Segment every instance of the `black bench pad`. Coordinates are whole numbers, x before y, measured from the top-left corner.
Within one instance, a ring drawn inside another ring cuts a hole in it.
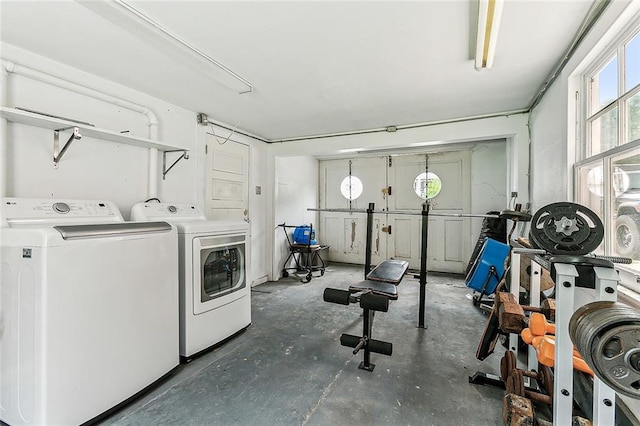
[[[408,261],[398,260],[384,260],[368,273],[367,280],[383,282],[398,285],[401,281],[409,266]]]
[[[370,290],[373,294],[384,296],[392,300],[396,300],[398,297],[397,289],[396,285],[389,283],[375,281],[365,280],[355,284],[354,284],[349,287],[349,291],[353,293],[357,292]]]

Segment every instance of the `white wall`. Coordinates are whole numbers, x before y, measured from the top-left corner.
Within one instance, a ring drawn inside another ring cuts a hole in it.
[[[576,133],[575,124],[579,108],[574,95],[580,88],[579,74],[589,62],[603,50],[617,35],[631,16],[640,9],[639,2],[620,0],[611,3],[602,16],[585,38],[554,83],[546,91],[540,103],[530,114],[531,140],[531,159],[532,163],[531,180],[531,199],[534,210],[552,202],[573,200],[573,174],[572,165],[575,160],[575,143],[582,143],[582,137]]]
[[[305,224],[311,224],[315,227],[318,222],[318,213],[310,212],[306,208],[316,208],[318,204],[318,160],[309,156],[296,156],[294,157],[275,157],[275,165],[274,224],[285,224],[295,226]],[[274,242],[273,275],[274,279],[280,277],[284,262],[289,253],[287,242],[282,228],[278,227],[274,231]],[[291,234],[292,229],[285,230]]]
[[[507,140],[506,154],[508,194],[518,191],[518,202],[524,204],[529,202],[528,183],[529,142],[526,113],[505,117],[498,117],[465,121],[399,130],[393,134],[385,132],[331,137],[301,141],[270,144],[272,157],[285,156],[307,155],[320,157],[325,156],[338,156],[346,150],[384,150],[392,153],[395,149],[418,148],[431,143],[446,143],[450,144],[493,140],[503,138]]]
[[[507,162],[506,141],[478,144],[472,149],[471,166],[471,213],[484,214],[490,211],[501,211],[510,207],[508,201],[510,194],[507,182]],[[471,219],[472,244],[476,244],[473,238],[479,236],[482,226],[482,219]]]
[[[133,204],[149,198],[149,149],[88,138],[74,141],[56,170],[53,166],[53,131],[10,122],[0,142],[6,146],[6,158],[1,159],[7,167],[6,174],[0,177],[7,196],[78,199],[107,199],[113,201],[127,219]],[[158,119],[158,139],[164,143],[190,150],[190,160],[181,160],[162,181],[162,153],[154,163],[157,168],[157,195],[162,201],[176,203],[194,203],[204,208],[204,164],[205,134],[208,129],[196,123],[196,113],[128,88],[121,86],[3,43],[1,59],[69,81],[71,85],[80,85],[148,108]],[[8,72],[7,77],[7,98],[3,106],[20,107],[91,123],[100,128],[117,132],[128,131],[135,136],[150,138],[148,120],[144,115],[120,106],[28,77],[16,72]],[[271,208],[268,173],[269,165],[264,160],[267,156],[268,144],[235,134],[234,139],[251,146],[250,211],[252,239],[252,274],[255,279],[264,280],[268,274],[267,261],[270,252],[267,248],[266,224],[270,218],[263,213]],[[257,184],[263,187],[262,195],[254,194]],[[168,155],[169,165],[180,154]],[[219,129],[215,132],[225,137],[229,132]],[[65,142],[70,133],[62,133],[61,141]]]

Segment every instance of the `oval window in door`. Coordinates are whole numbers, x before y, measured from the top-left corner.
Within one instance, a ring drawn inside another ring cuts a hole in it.
[[[429,199],[433,198],[439,194],[442,188],[442,182],[440,178],[434,173],[430,172],[421,172],[414,180],[414,190],[417,196],[423,199]]]
[[[358,177],[354,176],[346,176],[343,180],[340,186],[340,190],[342,195],[348,200],[352,201],[356,199],[362,195],[363,189],[363,183]]]

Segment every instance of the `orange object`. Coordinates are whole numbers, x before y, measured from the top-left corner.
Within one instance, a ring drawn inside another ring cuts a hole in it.
[[[529,320],[529,327],[532,334],[538,336],[542,336],[546,334],[555,334],[556,329],[554,324],[549,323],[544,315],[540,313],[531,313]]]
[[[540,341],[542,336],[534,335],[530,329],[528,328],[524,328],[520,334],[524,342],[535,347],[538,345]]]
[[[554,367],[555,361],[555,340],[550,336],[541,336],[541,339],[539,343],[536,347],[538,362],[549,367]],[[586,363],[579,355],[575,349],[573,351],[573,367],[578,370],[594,376],[593,372]]]

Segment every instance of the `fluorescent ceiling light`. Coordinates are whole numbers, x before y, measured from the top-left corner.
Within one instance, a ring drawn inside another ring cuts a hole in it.
[[[80,4],[86,7],[95,13],[139,37],[153,44],[164,51],[171,50],[188,60],[199,72],[232,89],[240,94],[253,92],[253,86],[249,82],[202,51],[169,31],[147,16],[122,0],[109,1],[75,0]]]
[[[430,141],[426,142],[420,142],[412,143],[411,146],[417,147],[422,146],[426,146],[439,145],[445,143],[442,141]]]
[[[486,69],[490,69],[493,64],[500,22],[503,8],[504,0],[478,0],[479,9],[478,10],[477,35],[476,43],[475,66],[476,70]]]
[[[338,150],[339,153],[349,153],[358,152],[366,150],[366,149],[361,147],[359,148],[351,148]]]

